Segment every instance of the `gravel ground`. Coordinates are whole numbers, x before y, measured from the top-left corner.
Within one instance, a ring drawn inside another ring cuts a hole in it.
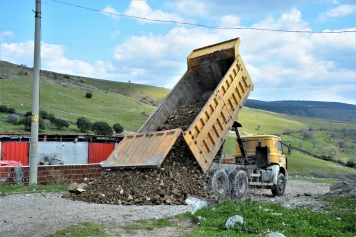
[[[0,208],[1,212],[0,223],[0,236],[49,236],[57,231],[74,224],[80,222],[111,223],[119,225],[124,225],[133,221],[141,219],[146,219],[155,218],[157,219],[184,213],[191,210],[191,206],[185,205],[169,206],[165,205],[153,206],[125,206],[87,203],[79,201],[72,201],[68,199],[62,198],[60,193],[37,193],[35,194],[16,194],[0,198]]]
[[[131,224],[140,219],[157,219],[184,213],[192,210],[193,206],[185,205],[177,205],[169,206],[165,205],[151,206],[125,206],[89,203],[62,198],[60,193],[35,193],[31,194],[15,194],[3,197],[0,197],[0,208],[1,212],[0,219],[0,236],[50,236],[57,231],[81,222],[109,223],[121,226]],[[329,192],[329,185],[311,183],[303,181],[289,180],[287,186],[285,196],[281,197],[273,197],[268,190],[250,190],[248,196],[254,200],[278,202],[287,203],[292,206],[304,205],[310,205],[318,207],[326,205],[317,200],[318,196]],[[144,230],[130,236],[178,236],[184,234],[184,231],[168,227],[158,232],[154,232],[144,233]],[[308,192],[313,196],[306,196],[303,194]]]

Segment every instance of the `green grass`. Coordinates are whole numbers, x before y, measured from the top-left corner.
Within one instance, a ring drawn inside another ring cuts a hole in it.
[[[22,185],[13,185],[1,184],[0,187],[0,196],[4,196],[15,193],[21,193],[40,192],[44,191],[49,192],[62,192],[67,190],[68,189],[68,185],[56,185],[52,184],[44,185],[30,185],[26,186]]]
[[[112,236],[108,234],[107,234],[105,230],[105,226],[104,224],[100,224],[85,222],[81,223],[79,223],[56,232],[53,236],[55,237],[66,236],[86,237],[91,236],[103,237],[108,236]]]
[[[280,114],[259,110],[247,108],[244,108],[239,115],[238,119],[242,126],[241,131],[251,134],[277,134],[281,136],[282,140],[287,141],[291,141],[292,146],[299,147],[319,155],[325,154],[329,156],[331,147],[337,147],[338,151],[334,158],[346,162],[350,160],[356,161],[355,143],[356,125],[355,123],[342,121],[332,121],[320,119],[292,116]],[[304,138],[300,132],[301,129],[308,130],[312,128],[313,138]],[[340,140],[346,140],[346,147],[339,147],[337,143]],[[295,131],[295,133],[288,135],[283,135],[286,129],[291,129]],[[258,125],[262,126],[258,129]]]
[[[169,90],[164,88],[141,85],[130,83],[111,82],[100,80],[88,79],[88,83],[83,83],[87,79],[80,79],[74,76],[70,76],[69,79],[64,79],[62,74],[54,74],[59,76],[55,80],[52,74],[45,73],[41,73],[40,82],[40,110],[44,110],[48,113],[53,113],[55,117],[75,122],[80,117],[87,116],[92,122],[101,121],[105,121],[111,126],[115,123],[119,123],[123,126],[125,131],[137,131],[148,117],[142,114],[142,112],[151,113],[157,108],[152,104],[156,104],[160,101],[168,94]],[[32,69],[28,69],[28,75],[19,75],[18,71],[23,70],[21,66],[10,65],[1,61],[3,73],[9,75],[9,78],[0,80],[0,102],[8,107],[15,108],[17,112],[23,114],[31,110],[32,106]],[[22,128],[16,128],[6,125],[4,118],[3,116],[0,122],[0,131],[6,131],[19,130]],[[84,95],[89,91],[93,93],[93,97],[89,99]],[[124,87],[117,92],[114,89],[118,86]],[[75,131],[71,128],[60,132]],[[52,133],[52,131],[46,129],[45,133]],[[126,90],[125,85],[130,85]]]
[[[325,212],[314,212],[309,208],[305,208],[299,207],[291,209],[286,209],[279,204],[271,203],[259,203],[248,200],[242,203],[231,201],[225,201],[216,207],[205,207],[197,211],[192,218],[192,221],[199,216],[206,218],[206,220],[201,222],[200,226],[193,230],[188,236],[263,236],[270,232],[279,232],[289,237],[296,236],[321,236],[325,237],[330,236],[353,236],[356,231],[356,225],[354,221],[355,215],[352,210],[332,210]],[[245,219],[243,224],[237,224],[231,229],[226,230],[225,225],[227,219],[235,215],[240,215]],[[342,221],[337,220],[336,217],[341,218]]]
[[[155,220],[157,219],[143,220],[139,220],[134,224],[130,225],[120,226],[120,228],[125,230],[129,232],[135,230],[141,229],[148,230],[152,230],[156,228],[160,228],[169,227],[173,226],[173,224],[170,219],[171,218],[162,218],[162,219]]]

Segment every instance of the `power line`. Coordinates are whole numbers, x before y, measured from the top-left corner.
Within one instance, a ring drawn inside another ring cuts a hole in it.
[[[247,27],[222,27],[212,26],[201,24],[184,22],[169,20],[152,19],[144,17],[128,15],[124,14],[108,12],[103,10],[100,10],[83,6],[73,4],[56,0],[51,0],[54,2],[71,6],[84,9],[103,13],[115,16],[131,18],[154,22],[169,23],[184,25],[195,26],[212,29],[223,30],[244,30],[267,31],[273,32],[296,33],[302,33],[325,34],[330,34],[351,33],[355,33],[356,31],[349,30],[333,31],[318,31],[298,30],[294,30],[272,29],[263,28]]]

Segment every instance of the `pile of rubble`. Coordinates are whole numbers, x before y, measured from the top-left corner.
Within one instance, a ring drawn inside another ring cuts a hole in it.
[[[180,136],[170,151],[159,169],[132,169],[112,170],[106,173],[100,178],[96,180],[87,179],[85,188],[79,190],[72,186],[72,192],[64,194],[64,197],[87,202],[124,205],[157,205],[161,204],[174,205],[179,205],[186,204],[185,201],[188,195],[209,199],[213,199],[214,195],[204,184],[202,180],[202,171],[199,165],[191,153],[182,136]],[[175,111],[158,130],[167,130],[177,128],[181,128],[185,131],[194,120],[206,102],[197,101],[192,104]]]

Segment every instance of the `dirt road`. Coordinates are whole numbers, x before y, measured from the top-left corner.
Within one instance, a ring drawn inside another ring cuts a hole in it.
[[[62,198],[60,193],[35,193],[31,194],[16,194],[3,197],[0,197],[0,208],[1,212],[0,217],[0,236],[49,236],[59,230],[81,222],[110,223],[114,225],[127,225],[141,219],[162,218],[187,212],[192,210],[193,206],[185,205],[175,205],[169,206],[165,205],[145,206],[127,206],[89,203]],[[250,190],[247,197],[256,200],[270,202],[280,202],[285,206],[311,205],[317,209],[326,204],[318,201],[317,196],[329,192],[329,186],[325,184],[316,184],[303,181],[289,180],[285,195],[282,197],[273,197],[268,190]],[[167,227],[163,230],[156,233],[152,232],[146,233],[142,230],[132,233],[127,233],[123,230],[122,236],[152,236],[152,234],[160,237],[159,233],[164,233],[164,236],[179,236],[185,233],[184,228],[179,230],[171,227]],[[311,196],[305,196],[305,194],[311,194]]]

